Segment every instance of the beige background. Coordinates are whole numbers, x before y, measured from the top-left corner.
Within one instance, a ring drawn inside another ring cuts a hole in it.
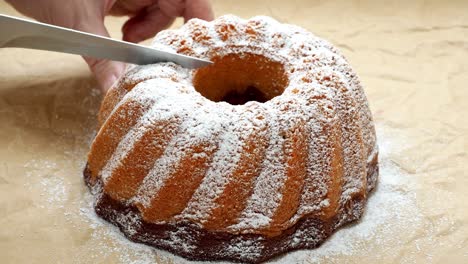
[[[318,250],[297,252],[276,260],[277,263],[349,262],[388,263],[400,262],[415,263],[468,263],[468,192],[467,157],[468,141],[468,1],[229,1],[215,0],[213,4],[217,15],[232,13],[246,18],[260,14],[269,15],[283,22],[297,24],[332,42],[340,48],[361,77],[375,118],[381,152],[381,178],[378,189],[371,198],[366,214],[362,221],[339,232]],[[78,56],[17,49],[1,49],[0,57],[0,263],[143,263],[147,262],[184,263],[183,259],[128,242],[114,229],[99,221],[92,213],[90,196],[82,181],[81,172],[89,145],[94,133],[95,119],[101,96],[85,65]],[[122,19],[110,18],[107,22],[113,37],[120,38],[119,27]],[[0,13],[19,15],[2,1],[0,5]]]

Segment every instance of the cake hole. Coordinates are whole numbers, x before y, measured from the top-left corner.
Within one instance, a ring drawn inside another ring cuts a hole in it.
[[[289,81],[282,63],[270,59],[262,55],[247,53],[241,54],[229,54],[225,56],[212,58],[213,64],[207,67],[197,70],[194,75],[193,84],[196,90],[202,95],[208,99],[215,102],[226,102],[233,105],[242,105],[248,102],[253,101],[264,103],[282,94]]]

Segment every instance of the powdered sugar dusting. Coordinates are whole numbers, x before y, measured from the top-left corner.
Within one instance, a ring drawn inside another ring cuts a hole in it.
[[[143,182],[137,196],[134,200],[142,203],[145,207],[149,206],[152,198],[164,184],[164,181],[168,179],[176,168],[178,163],[185,153],[180,149],[189,149],[194,146],[209,141],[215,141],[222,129],[222,124],[218,122],[216,116],[206,109],[207,105],[203,107],[199,99],[187,96],[179,96],[180,92],[175,91],[169,87],[167,95],[172,98],[164,101],[170,106],[167,110],[178,114],[183,121],[176,137],[169,143],[162,156],[156,162],[153,168]],[[165,93],[167,92],[159,89],[153,89],[159,86],[152,81],[145,81],[141,87],[140,92],[145,93],[149,96],[160,93]],[[204,152],[199,152],[195,155],[208,155]]]
[[[228,181],[230,176],[234,171],[241,154],[245,133],[248,129],[243,129],[240,131],[236,131],[233,126],[229,126],[224,129],[219,139],[220,145],[219,150],[214,154],[213,159],[207,172],[202,182],[195,192],[185,209],[178,218],[187,219],[199,220],[203,223],[209,216],[210,211],[216,206],[214,203],[215,199],[222,193],[224,187]],[[234,123],[244,122],[247,120],[240,120],[237,113],[227,112],[219,113],[221,118],[226,118],[230,120]],[[219,175],[223,175],[226,177],[219,177]]]
[[[189,71],[171,63],[132,67],[115,89],[120,89],[121,100],[152,100],[156,103],[138,122],[123,139],[100,175],[105,185],[113,171],[130,151],[152,122],[164,120],[171,124],[177,118],[181,121],[177,134],[168,142],[163,154],[156,159],[153,167],[140,185],[137,195],[126,202],[144,206],[137,206],[144,214],[151,209],[152,202],[178,169],[180,161],[197,146],[203,146],[191,157],[204,160],[202,166],[208,168],[199,185],[189,191],[193,195],[182,213],[171,217],[172,221],[190,221],[200,226],[208,220],[211,211],[216,205],[214,201],[220,196],[229,180],[228,176],[235,168],[247,136],[256,127],[252,116],[243,116],[244,120],[240,120],[241,113],[250,111],[256,106],[264,110],[269,132],[268,146],[259,173],[256,177],[244,210],[229,228],[230,233],[254,233],[270,226],[272,219],[283,199],[282,191],[286,181],[284,144],[286,134],[300,122],[305,123],[315,138],[306,139],[312,147],[308,150],[306,183],[308,192],[303,197],[295,215],[285,222],[283,229],[290,227],[306,214],[313,212],[320,215],[320,210],[336,204],[329,194],[339,189],[340,208],[333,213],[342,215],[343,219],[338,225],[359,217],[362,211],[362,203],[354,203],[355,208],[344,208],[355,197],[365,198],[370,187],[366,184],[366,164],[376,153],[375,139],[370,113],[367,104],[362,104],[363,91],[343,57],[326,42],[296,26],[284,25],[268,17],[256,17],[249,20],[243,20],[234,16],[224,16],[210,23],[195,19],[190,21],[179,30],[165,31],[156,36],[153,46],[180,53],[206,59],[234,54],[242,57],[248,54],[259,55],[281,64],[287,74],[289,83],[282,94],[264,103],[253,102],[238,106],[222,102],[210,101],[195,90],[192,81],[195,71]],[[335,180],[329,177],[333,151],[342,151],[343,177],[340,187],[333,185]],[[316,166],[312,165],[318,160],[324,165]],[[332,147],[329,140],[340,142]]]
[[[332,205],[327,197],[330,188],[334,187],[330,184],[333,180],[331,171],[332,153],[335,147],[332,143],[336,144],[337,132],[340,129],[335,125],[338,121],[337,117],[331,118],[327,118],[327,116],[333,116],[333,111],[327,112],[334,103],[330,100],[320,100],[310,104],[302,110],[306,113],[311,114],[312,118],[307,120],[308,132],[309,136],[308,141],[309,161],[306,168],[308,176],[304,181],[300,207],[295,216],[291,219],[291,223],[297,221],[302,215],[317,212]],[[329,127],[330,129],[327,133],[323,133],[323,127]]]
[[[100,173],[104,183],[106,183],[111,176],[116,167],[120,165],[122,160],[126,157],[128,153],[144,134],[145,131],[157,120],[168,120],[173,119],[175,115],[180,114],[180,111],[176,111],[175,104],[180,103],[191,105],[189,100],[181,101],[166,100],[166,98],[174,95],[178,89],[177,90],[178,84],[166,79],[159,79],[155,81],[149,81],[143,82],[137,85],[131,92],[127,94],[125,99],[137,99],[144,102],[153,102],[153,106],[138,122],[121,141],[111,157],[103,169]],[[148,89],[148,86],[153,87]],[[154,87],[159,87],[155,90]],[[149,82],[151,86],[146,83]]]
[[[253,194],[247,202],[247,206],[240,219],[238,224],[229,227],[234,230],[248,230],[252,228],[261,228],[269,225],[272,216],[282,197],[280,189],[285,179],[285,175],[283,162],[282,141],[280,134],[279,116],[274,108],[267,108],[266,117],[269,121],[270,133],[270,138],[269,147],[266,151],[266,155],[263,166],[262,164],[263,169],[258,177],[255,185]]]

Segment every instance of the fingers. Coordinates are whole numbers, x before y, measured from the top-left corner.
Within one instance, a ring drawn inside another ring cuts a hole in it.
[[[156,4],[153,0],[151,5],[143,9],[140,9],[139,13],[127,21],[122,28],[124,41],[139,42],[152,37],[162,30],[167,28],[172,24],[176,17],[183,16],[186,22],[187,21],[192,18],[198,18],[206,20],[211,20],[215,18],[209,0],[159,0]]]
[[[105,13],[112,10],[115,3],[115,13],[125,14],[132,13],[136,13],[136,15],[127,21],[122,28],[123,36],[124,40],[132,42],[139,42],[154,36],[158,32],[168,27],[172,24],[176,17],[183,16],[186,21],[193,18],[198,18],[206,20],[211,20],[215,18],[209,0],[120,0],[122,1],[109,0],[109,5],[104,7]],[[125,64],[123,63],[91,58],[85,58],[85,60],[96,77],[103,91],[106,92],[118,79],[125,70]],[[102,20],[92,21],[87,20],[87,24],[80,24],[76,29],[105,36],[109,36]]]
[[[162,12],[169,16],[174,17],[183,16],[185,21],[186,22],[193,18],[198,18],[209,21],[214,19],[214,15],[212,10],[211,5],[209,0],[159,0],[158,4]]]
[[[210,21],[214,19],[214,14],[209,0],[185,0],[185,10],[183,15],[184,17],[185,22],[193,18],[199,18],[205,20]]]
[[[125,23],[122,29],[123,35],[123,39],[126,41],[135,42],[139,42],[152,37],[157,33],[162,30],[168,27],[172,24],[175,19],[174,17],[168,15],[160,10],[160,9],[157,5],[153,5],[130,19]]]
[[[83,57],[91,70],[95,76],[101,88],[104,93],[114,84],[123,73],[125,69],[125,64],[120,62],[98,59],[87,57]],[[83,31],[108,37],[109,35],[106,29],[102,20],[97,19],[94,21],[88,20],[85,22],[81,23],[76,26],[76,29]]]
[[[158,0],[158,5],[161,11],[167,15],[171,17],[178,17],[183,15],[185,8],[185,0]]]
[[[111,7],[111,8],[108,12],[108,14],[116,16],[133,15],[140,12],[141,11],[146,7],[151,6],[155,4],[157,4],[158,0],[117,0]]]

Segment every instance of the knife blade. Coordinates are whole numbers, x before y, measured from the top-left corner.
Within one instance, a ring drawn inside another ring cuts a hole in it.
[[[203,67],[212,64],[210,61],[180,54],[163,51],[149,47],[128,42],[113,39],[80,31],[43,23],[15,17],[6,15],[0,14],[0,48],[7,47],[12,47],[43,50],[74,54],[91,57],[142,65],[151,64],[161,62],[174,62],[184,67],[193,69]]]

